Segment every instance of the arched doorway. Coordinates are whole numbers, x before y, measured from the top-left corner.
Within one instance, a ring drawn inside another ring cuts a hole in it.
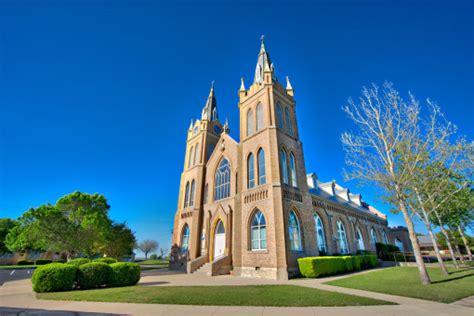
[[[214,260],[218,259],[223,256],[225,251],[226,241],[225,230],[223,222],[220,219],[216,225],[216,227],[214,235],[214,249],[213,258]]]

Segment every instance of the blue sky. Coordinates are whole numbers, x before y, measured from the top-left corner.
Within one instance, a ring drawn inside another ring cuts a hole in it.
[[[474,110],[474,5],[469,1],[432,2],[350,1],[203,2],[199,5],[183,2],[165,5],[150,1],[1,1],[0,6],[0,217],[17,217],[28,208],[51,202],[74,190],[103,193],[110,200],[112,219],[127,222],[141,239],[155,238],[168,248],[184,157],[186,132],[190,119],[198,117],[208,95],[210,82],[215,79],[220,118],[228,117],[233,136],[238,137],[238,89],[243,75],[248,86],[251,82],[259,48],[259,38],[263,33],[280,81],[288,74],[296,91],[298,122],[305,152],[307,172],[315,171],[322,180],[336,180],[342,184],[343,155],[339,134],[353,127],[340,109],[349,96],[358,97],[362,85],[392,81],[403,94],[410,90],[420,99],[431,98],[439,103],[449,119],[457,124],[461,132],[472,139]],[[376,199],[371,188],[358,188],[352,183],[347,185],[381,210],[388,212],[389,208]],[[403,220],[399,215],[388,214],[390,225],[402,224]]]

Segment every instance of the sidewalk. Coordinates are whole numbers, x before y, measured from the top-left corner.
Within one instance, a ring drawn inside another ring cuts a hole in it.
[[[294,316],[319,315],[338,315],[365,316],[386,314],[393,315],[474,315],[474,309],[469,307],[469,300],[464,298],[468,303],[464,304],[459,303],[446,304],[416,299],[337,287],[323,284],[322,283],[339,277],[320,279],[279,281],[232,277],[228,276],[210,277],[194,275],[165,273],[162,275],[146,276],[141,279],[140,284],[152,286],[207,285],[238,285],[261,284],[289,284],[316,288],[325,290],[375,298],[398,303],[399,305],[375,306],[329,307],[251,307],[229,306],[201,306],[146,304],[116,303],[64,301],[37,300],[31,289],[30,280],[13,281],[5,283],[0,289],[0,315],[43,315],[164,315],[171,316],[189,314],[194,316],[205,315],[213,316],[226,315],[290,315]]]

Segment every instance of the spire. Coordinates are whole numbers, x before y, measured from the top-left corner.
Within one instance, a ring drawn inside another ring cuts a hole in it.
[[[212,81],[211,84],[210,92],[207,100],[202,112],[201,120],[206,120],[213,121],[218,119],[217,110],[217,104],[214,92],[214,81]]]
[[[230,130],[228,124],[228,120],[226,116],[224,127],[223,125],[223,130],[222,132],[226,134],[229,134]]]
[[[191,119],[190,126],[189,125],[189,130],[192,130],[193,126],[193,119]]]
[[[239,91],[246,91],[244,82],[244,78],[242,76],[241,79],[241,85]]]
[[[266,72],[270,71],[273,73],[273,66],[268,53],[266,50],[264,42],[264,37],[262,34],[261,39],[261,46],[258,58],[255,72],[254,83],[263,83],[264,79],[264,72]],[[275,79],[274,74],[273,74],[272,75],[272,79]]]
[[[291,84],[288,76],[286,76],[286,90],[288,95],[292,96],[294,95],[294,91],[292,86]]]

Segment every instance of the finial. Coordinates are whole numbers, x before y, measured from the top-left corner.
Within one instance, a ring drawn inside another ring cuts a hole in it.
[[[193,126],[193,119],[191,118],[189,129],[190,130],[192,130]]]
[[[293,90],[293,89],[288,76],[286,76],[286,90]]]
[[[244,78],[242,76],[241,79],[241,85],[239,91],[246,91],[244,82]]]
[[[214,89],[214,83],[215,83],[213,79],[211,82],[211,91],[215,90]]]
[[[261,40],[261,52],[265,52],[264,36],[263,33],[260,38]]]
[[[226,134],[228,134],[230,130],[228,124],[228,119],[226,116],[225,122],[223,127],[223,131],[222,132]]]

